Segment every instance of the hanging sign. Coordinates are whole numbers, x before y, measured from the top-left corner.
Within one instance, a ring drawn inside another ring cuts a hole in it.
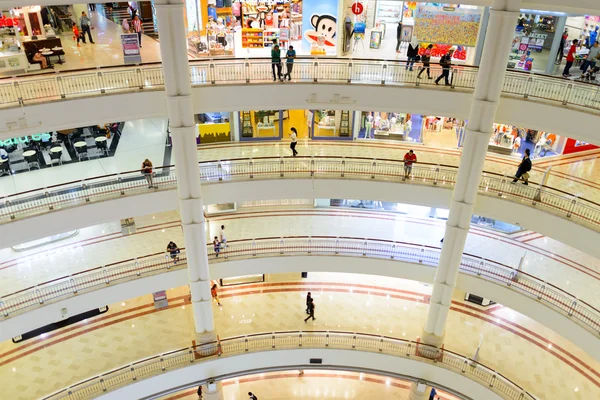
[[[353,14],[355,15],[359,15],[363,13],[364,9],[363,5],[361,3],[357,2],[353,4],[351,8]]]

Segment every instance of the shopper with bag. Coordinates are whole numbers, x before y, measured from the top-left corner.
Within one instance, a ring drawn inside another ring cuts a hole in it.
[[[428,79],[432,79],[431,75],[430,74],[430,66],[431,56],[433,45],[434,44],[429,44],[426,49],[421,59],[423,64],[417,76],[418,79],[421,79],[421,75],[426,69]]]
[[[445,55],[441,57],[439,63],[442,68],[442,74],[435,80],[435,84],[438,85],[440,80],[443,78],[445,79],[445,85],[450,87],[450,79],[451,61],[454,50],[454,47],[451,47]]]
[[[525,155],[519,165],[514,179],[511,183],[515,184],[518,180],[522,179],[524,185],[528,185],[529,173],[532,167],[532,163],[530,159],[530,150],[525,148]]]

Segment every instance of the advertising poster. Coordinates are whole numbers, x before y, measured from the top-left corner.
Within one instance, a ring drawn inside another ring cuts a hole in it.
[[[140,47],[139,45],[137,32],[132,34],[122,34],[121,38],[125,64],[136,63],[142,62],[141,61]]]
[[[302,12],[303,16],[302,29],[303,33],[302,48],[303,52],[309,52],[312,54],[335,54],[336,50],[337,34],[337,16],[338,0],[304,0],[302,4],[303,8]]]
[[[427,3],[418,3],[415,14],[415,34],[419,42],[435,43],[453,45],[460,45],[470,47],[475,47],[477,39],[481,15],[479,9],[447,7],[427,5]]]

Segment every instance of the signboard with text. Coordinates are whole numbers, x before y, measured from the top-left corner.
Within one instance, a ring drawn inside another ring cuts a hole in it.
[[[416,10],[414,27],[416,36],[419,42],[466,46],[473,47],[476,45],[481,16],[481,12],[478,8],[446,7],[430,5],[427,3],[418,3]]]
[[[127,64],[136,63],[140,63],[141,61],[140,47],[137,33],[131,34],[121,34],[122,47],[124,56],[124,63]]]

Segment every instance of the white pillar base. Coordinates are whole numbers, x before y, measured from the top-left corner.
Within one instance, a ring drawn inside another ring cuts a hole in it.
[[[421,342],[428,345],[432,346],[439,347],[443,344],[444,338],[444,336],[437,336],[431,333],[427,333],[424,329],[421,334]]]
[[[222,400],[224,399],[222,387],[222,382],[218,381],[220,382],[215,382],[214,385],[212,383],[210,386],[213,390],[209,392],[209,385],[204,385],[203,388],[203,399],[201,400]]]
[[[195,332],[195,336],[196,344],[199,345],[204,343],[208,343],[213,342],[217,340],[217,335],[216,331],[212,330],[214,331],[206,331],[201,333],[197,332]]]
[[[424,383],[412,382],[411,385],[409,395],[409,400],[429,400],[429,395],[431,388]]]

